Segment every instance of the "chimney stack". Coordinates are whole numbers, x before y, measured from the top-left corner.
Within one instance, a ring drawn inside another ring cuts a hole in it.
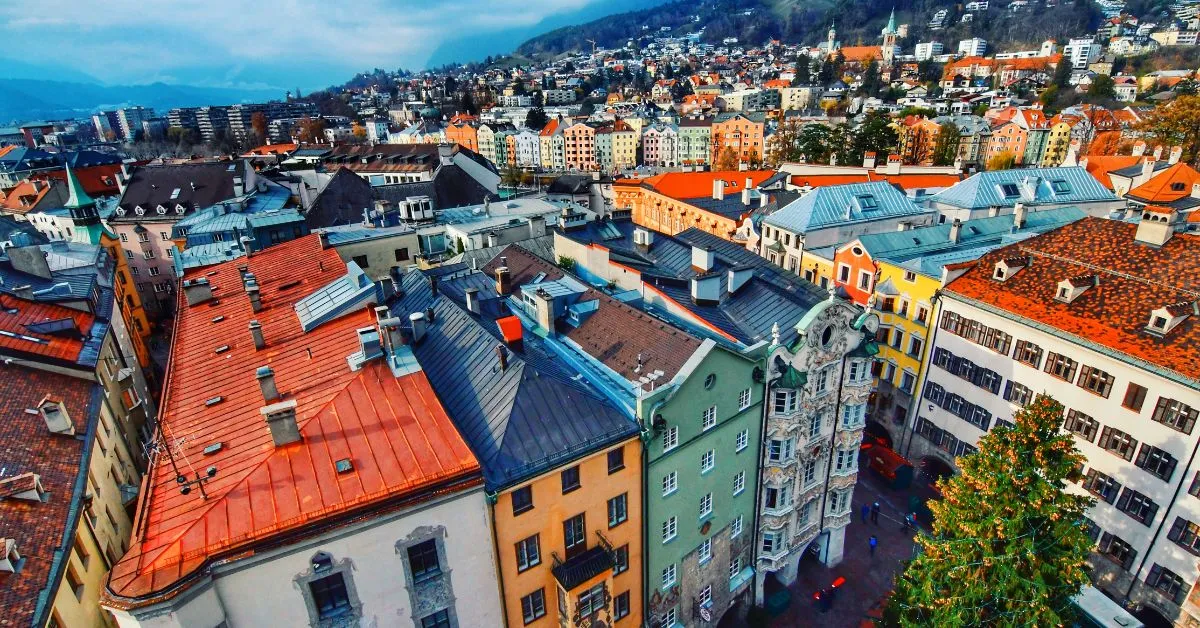
[[[324,250],[329,248],[330,244],[329,236],[327,232],[323,231],[317,231],[318,235],[321,249]]]
[[[501,372],[506,371],[508,364],[508,350],[504,345],[498,344],[495,350],[497,354]]]
[[[265,402],[269,404],[278,401],[280,397],[276,383],[274,372],[269,366],[261,366],[256,371],[256,376]]]
[[[1181,158],[1182,154],[1182,148],[1179,146],[1175,146],[1171,148],[1169,155],[1168,163],[1173,165],[1179,162]]]
[[[409,320],[411,325],[413,342],[415,344],[421,342],[425,335],[427,322],[424,313],[420,312],[415,312],[409,315]]]
[[[1155,161],[1161,160],[1163,149],[1163,145],[1156,145],[1153,152],[1153,157]]]
[[[1026,220],[1027,208],[1023,203],[1016,203],[1014,207],[1014,228],[1018,230],[1024,228]]]
[[[479,290],[476,288],[469,288],[464,291],[465,295],[466,305],[468,311],[477,314],[479,313],[479,295],[478,297]]]
[[[262,304],[260,292],[257,283],[249,283],[246,290],[252,307],[252,311],[256,313],[262,310]]]
[[[245,193],[245,188],[243,180],[241,177],[233,177],[233,195],[236,197],[242,197]]]
[[[496,270],[496,289],[499,296],[508,296],[511,292],[511,275],[509,269],[506,264],[506,258],[502,257],[500,265]]]
[[[263,334],[262,327],[258,320],[251,320],[248,325],[256,350],[261,350],[265,348],[265,339]]]
[[[66,410],[61,404],[61,400],[51,395],[46,395],[38,407],[37,413],[40,413],[49,431],[55,434],[72,435],[76,433],[74,424]]]
[[[864,152],[863,167],[865,169],[874,169],[876,165],[876,153],[872,151]]]
[[[713,269],[715,262],[715,255],[711,248],[707,247],[703,247],[692,245],[692,266],[701,272],[707,272]]]
[[[955,218],[950,228],[949,237],[950,242],[955,243],[959,242],[962,226],[961,219]]]
[[[724,200],[724,193],[725,183],[723,179],[718,178],[713,181],[712,199],[717,200]]]
[[[260,410],[269,428],[275,447],[280,447],[300,441],[302,437],[299,431],[296,416],[296,409],[297,403],[294,398],[265,406]]]
[[[1143,160],[1141,172],[1140,176],[1137,182],[1134,183],[1134,186],[1140,185],[1146,183],[1153,175],[1156,159],[1156,158],[1146,158]]]
[[[1132,150],[1132,156],[1139,157],[1144,155],[1147,147],[1146,142],[1142,140],[1138,140],[1134,142]]]

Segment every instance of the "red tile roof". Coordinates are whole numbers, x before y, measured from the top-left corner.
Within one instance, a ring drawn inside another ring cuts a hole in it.
[[[86,433],[93,385],[85,380],[43,371],[0,365],[0,438],[0,466],[6,479],[26,473],[38,473],[42,487],[52,496],[49,501],[38,503],[25,500],[0,498],[0,539],[13,539],[25,563],[20,573],[0,573],[0,608],[4,608],[4,625],[31,625],[40,591],[49,586],[50,571],[68,522],[74,488],[83,460],[83,442],[74,437],[50,434],[40,414],[30,414],[25,410],[36,408],[47,394],[52,393],[57,396],[74,423],[77,434]]]
[[[78,360],[86,338],[90,332],[95,319],[91,314],[49,303],[24,300],[5,294],[0,304],[0,330],[10,333],[0,335],[0,349],[8,353],[31,355],[74,363]],[[30,330],[28,326],[33,324],[66,319],[73,319],[82,337],[39,333]],[[10,313],[13,308],[16,312]]]
[[[315,234],[270,248],[248,259],[233,261],[191,273],[209,279],[216,300],[190,307],[181,297],[160,420],[165,442],[178,444],[175,456],[199,467],[217,466],[218,474],[205,486],[207,501],[196,490],[182,496],[167,456],[159,455],[148,475],[130,551],[112,568],[106,594],[117,605],[135,606],[176,594],[210,562],[234,555],[274,536],[302,534],[311,524],[340,522],[367,508],[395,506],[449,486],[451,490],[481,483],[478,463],[457,432],[421,370],[398,378],[378,358],[354,373],[345,359],[360,349],[355,329],[372,325],[374,317],[368,309],[355,311],[303,332],[294,307],[299,300],[346,274],[346,266],[334,249],[322,250]],[[276,448],[259,409],[265,405],[254,373],[259,366],[271,366],[283,400],[294,400],[302,441]],[[236,267],[246,263],[261,287],[263,310],[253,313]],[[268,346],[257,352],[247,328],[252,319],[260,322]],[[338,474],[334,462],[349,458],[354,471]],[[205,456],[203,448],[222,442],[219,452]]]
[[[1200,296],[1200,235],[1178,233],[1159,249],[1135,242],[1136,224],[1097,218],[1086,218],[1050,232],[992,252],[980,259],[974,268],[949,284],[946,291],[1049,327],[1178,374],[1193,381],[1200,381],[1200,317],[1190,316],[1162,338],[1144,332],[1153,310],[1185,301],[1194,303]],[[1099,283],[1068,304],[1055,300],[1057,283],[1069,278],[1093,273],[1099,275]],[[1032,264],[1000,283],[990,278],[996,261],[1023,255],[1032,256]]]
[[[280,144],[273,144],[260,146],[247,151],[246,155],[256,156],[275,155],[290,153],[296,150],[299,144],[294,143],[282,143]]]
[[[892,175],[886,175],[873,172],[858,174],[802,175],[795,175],[791,177],[791,184],[798,186],[822,187],[834,185],[880,181],[887,181],[905,190],[936,188],[944,188],[952,186],[963,179],[963,175],[957,174],[919,173]]]
[[[109,196],[115,196],[120,194],[120,189],[117,180],[117,176],[121,171],[121,164],[104,164],[72,170],[85,190],[92,197]],[[43,172],[34,178],[53,179],[59,182],[66,183],[66,174],[64,169]]]
[[[725,179],[724,193],[727,197],[732,194],[740,194],[745,180],[749,177],[756,187],[774,175],[774,171],[763,170],[761,171],[742,171],[686,172],[676,172],[659,174],[639,181],[641,185],[649,187],[659,193],[672,198],[681,199],[711,197],[714,180]]]

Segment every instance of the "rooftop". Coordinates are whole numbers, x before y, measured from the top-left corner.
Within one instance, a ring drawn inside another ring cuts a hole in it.
[[[241,177],[244,182],[247,175],[244,161],[229,161],[164,165],[146,165],[134,169],[119,202],[119,209],[130,213],[128,220],[141,219],[133,213],[136,207],[142,207],[148,213],[153,212],[160,204],[168,210],[167,215],[175,218],[177,205],[187,211],[209,207],[234,198],[234,178]]]
[[[1029,204],[1072,204],[1113,201],[1119,200],[1083,167],[1058,167],[1054,168],[1028,168],[981,172],[933,196],[930,202],[968,209],[981,209],[997,206],[1011,206],[1018,202]]]
[[[175,333],[160,416],[160,428],[176,455],[219,470],[205,486],[207,501],[196,491],[182,496],[166,456],[158,456],[147,474],[130,550],[109,574],[108,595],[115,604],[137,606],[176,594],[215,561],[230,558],[268,539],[304,534],[313,524],[336,525],[368,507],[396,507],[437,487],[461,488],[478,482],[479,464],[454,428],[422,371],[413,369],[397,376],[383,359],[367,360],[358,371],[351,370],[347,358],[361,350],[356,330],[376,323],[370,307],[330,308],[331,315],[303,326],[296,305],[348,278],[356,268],[341,261],[335,249],[322,249],[317,235],[311,235],[274,246],[251,257],[186,274],[184,280],[207,279],[214,298],[189,307],[181,291]],[[262,365],[271,367],[282,400],[293,403],[301,441],[276,447],[260,411],[266,404],[255,374]],[[262,310],[252,311],[238,266],[245,264],[260,288]],[[257,351],[247,327],[252,319],[260,322],[267,349]],[[335,462],[349,458],[353,470],[339,474]]]
[[[1135,241],[1136,224],[1097,218],[1086,218],[1047,233],[986,254],[969,272],[947,285],[946,292],[1062,335],[1081,340],[1121,359],[1168,374],[1194,388],[1200,388],[1200,317],[1191,315],[1162,337],[1145,332],[1153,310],[1184,302],[1193,303],[1200,299],[1200,235],[1178,233],[1158,249]],[[1100,282],[1067,304],[1054,298],[1059,283],[1067,278],[1096,273]],[[1028,256],[1033,262],[1001,283],[991,278],[994,264],[1003,259]]]
[[[864,222],[921,215],[931,211],[917,205],[898,189],[888,182],[865,183],[837,185],[817,188],[763,219],[765,224],[797,233],[805,233],[854,222]]]

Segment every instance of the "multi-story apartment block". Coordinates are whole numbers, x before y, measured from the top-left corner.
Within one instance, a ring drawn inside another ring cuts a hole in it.
[[[939,42],[922,42],[916,44],[914,53],[917,61],[925,61],[942,54],[944,50],[944,45]]]
[[[712,136],[713,119],[709,117],[696,116],[681,119],[679,123],[679,163],[686,166],[711,165],[713,157],[712,149],[713,141]]]
[[[503,623],[481,466],[458,432],[386,308],[371,308],[383,298],[362,271],[312,235],[236,260],[185,274],[179,302],[157,450],[142,491],[133,544],[107,577],[103,602],[123,626],[181,627],[199,625],[349,626],[370,623],[427,626],[491,626]]]
[[[120,139],[127,142],[131,142],[141,137],[143,122],[155,117],[153,109],[149,109],[139,106],[137,107],[123,108],[116,111],[117,118],[119,125]]]
[[[986,254],[979,262],[949,267],[951,280],[943,291],[919,412],[914,414],[906,452],[929,468],[951,472],[954,457],[974,450],[980,436],[1039,394],[1048,394],[1064,405],[1064,426],[1086,458],[1081,483],[1069,489],[1096,496],[1087,521],[1095,545],[1092,560],[1095,584],[1117,598],[1154,609],[1164,617],[1177,618],[1197,575],[1197,534],[1200,511],[1197,452],[1200,441],[1195,425],[1200,409],[1200,372],[1194,350],[1200,341],[1196,324],[1200,271],[1197,235],[1175,232],[1180,226],[1176,211],[1152,205],[1143,211],[1137,224],[1091,217]]]
[[[953,222],[954,218],[963,221],[993,215],[1002,208],[1014,207],[1018,202],[1039,209],[1075,206],[1092,216],[1107,217],[1112,211],[1124,211],[1126,204],[1087,172],[1086,168],[1084,167],[1028,168],[982,172],[975,174],[959,183],[928,198],[927,205],[936,211],[939,223]]]
[[[565,158],[565,137],[563,133],[564,124],[561,118],[552,118],[539,134],[539,143],[543,168],[556,171],[560,171],[566,169]]]
[[[654,167],[674,167],[679,165],[679,137],[678,128],[674,125],[665,125],[653,124],[643,129],[642,138],[643,155],[642,159],[643,165]]]
[[[742,220],[753,211],[768,204],[771,198],[770,194],[757,188],[777,176],[775,172],[763,170],[742,171],[686,172],[668,172],[644,179],[623,179],[614,184],[614,201],[617,208],[630,210],[634,223],[672,235],[694,227],[726,239],[732,238]]]
[[[1063,47],[1063,62],[1069,62],[1074,69],[1081,70],[1085,69],[1100,56],[1103,47],[1091,37],[1070,39],[1067,45]]]
[[[583,123],[576,123],[566,127],[563,131],[564,139],[564,164],[567,169],[589,171],[598,169],[596,154],[596,131],[593,127]]]
[[[709,153],[714,164],[718,161],[725,150],[730,150],[739,163],[757,164],[762,162],[765,152],[765,117],[760,113],[734,113],[718,115],[712,122],[711,131],[712,148]]]
[[[958,55],[965,57],[980,57],[987,53],[987,41],[978,37],[959,41],[958,46]]]
[[[195,113],[196,127],[202,139],[206,141],[212,141],[220,134],[228,132],[230,127],[228,111],[228,107],[218,106],[205,106],[197,109]]]
[[[494,164],[501,165],[497,161],[495,133],[497,125],[484,123],[479,125],[476,131],[479,154]]]
[[[538,169],[542,168],[541,153],[541,145],[538,132],[525,128],[515,135],[516,165],[521,168]]]

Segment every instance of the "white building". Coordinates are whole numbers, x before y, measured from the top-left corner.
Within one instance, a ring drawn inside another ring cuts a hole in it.
[[[1200,407],[1200,377],[1197,276],[1200,272],[1200,235],[1173,233],[1179,218],[1173,209],[1146,209],[1138,225],[1092,217],[987,254],[978,263],[950,273],[939,306],[922,397],[904,453],[926,469],[952,471],[955,457],[974,451],[980,437],[1042,392],[1064,404],[1064,429],[1075,433],[1077,445],[1086,458],[1082,482],[1069,490],[1094,494],[1098,502],[1087,514],[1095,551],[1091,560],[1096,584],[1116,597],[1149,606],[1168,618],[1180,617],[1180,605],[1196,581],[1200,543],[1200,461],[1194,456],[1200,446],[1200,432],[1195,425]],[[1181,618],[1177,625],[1194,625],[1194,618]]]
[[[525,128],[520,131],[515,137],[516,151],[516,162],[518,167],[525,168],[538,168],[542,167],[541,153],[541,144],[538,132]]]
[[[944,45],[939,42],[922,42],[915,45],[915,56],[917,61],[925,61],[942,54],[944,50]]]
[[[1081,70],[1086,68],[1093,62],[1098,59],[1101,53],[1101,45],[1090,38],[1072,38],[1069,42],[1063,49],[1063,56],[1071,62],[1073,68]]]
[[[987,44],[986,40],[979,38],[973,38],[959,41],[958,48],[958,54],[961,56],[982,56],[986,54],[987,50]]]
[[[548,89],[542,91],[544,104],[549,105],[562,105],[575,103],[576,95],[573,90],[561,89]]]
[[[116,111],[119,125],[120,139],[129,142],[133,141],[140,136],[142,129],[142,123],[155,117],[153,110],[138,106],[139,107],[123,108]]]

